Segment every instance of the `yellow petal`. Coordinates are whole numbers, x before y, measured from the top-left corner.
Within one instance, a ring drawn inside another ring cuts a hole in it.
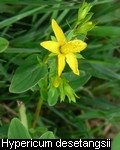
[[[65,63],[65,56],[61,54],[59,54],[58,57],[58,75],[61,76],[63,69],[64,71]]]
[[[41,46],[53,53],[58,54],[59,54],[59,50],[60,44],[58,42],[50,41],[47,41],[40,43]]]
[[[72,70],[76,75],[79,75],[78,64],[78,62],[75,55],[72,53],[70,53],[66,55],[66,61]]]
[[[87,44],[81,40],[74,40],[67,42],[66,47],[69,47],[70,50],[68,51],[75,52],[79,52],[83,50],[87,47]]]
[[[60,44],[61,45],[62,45],[66,42],[66,38],[62,30],[54,19],[52,19],[52,28],[57,39]]]

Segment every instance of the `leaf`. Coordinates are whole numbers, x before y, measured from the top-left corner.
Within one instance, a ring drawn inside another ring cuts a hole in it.
[[[48,102],[49,106],[53,106],[57,103],[59,95],[59,94],[56,88],[53,88],[51,87],[48,92]]]
[[[55,137],[53,133],[54,132],[48,131],[41,136],[40,137],[39,139],[55,139]]]
[[[96,77],[110,80],[115,79],[120,79],[120,75],[116,73],[113,69],[109,68],[110,67],[105,64],[98,64],[100,63],[96,64],[98,63],[94,61],[94,62],[91,63],[91,64],[93,71],[92,72],[93,76],[97,76]]]
[[[103,37],[107,36],[112,37],[119,37],[120,33],[120,27],[116,26],[96,26],[96,27],[92,29],[89,33],[90,35]]]
[[[79,119],[83,119],[83,120],[87,119],[100,118],[100,117],[103,118],[105,117],[105,115],[102,111],[98,110],[93,110],[89,111],[83,114],[77,116],[76,118]]]
[[[28,131],[23,125],[20,121],[19,119],[15,118],[13,118],[10,124],[8,131],[8,138],[11,139],[31,139],[31,137]]]
[[[37,61],[37,56],[39,55],[34,54],[36,55],[29,56],[20,66],[16,71],[14,76],[13,77],[10,87],[9,91],[13,93],[19,93],[24,92],[28,90],[34,86],[43,78],[47,75],[47,66],[43,64],[39,64],[38,59]]]
[[[112,149],[113,150],[120,150],[120,133],[118,133],[115,137],[112,142],[112,147],[111,145]]]
[[[64,73],[65,78],[69,81],[69,83],[74,90],[75,88],[75,90],[79,88],[79,87],[84,85],[91,77],[91,75],[90,75],[84,71],[80,70],[80,76],[75,75],[73,72]]]
[[[5,138],[7,138],[8,130],[8,124],[6,124],[2,125],[0,121],[0,139]]]
[[[37,12],[41,10],[41,7],[39,7],[34,9],[33,9],[25,12],[17,15],[4,20],[0,22],[0,28],[4,28],[3,27],[11,25],[13,23],[26,17]]]
[[[0,53],[1,53],[6,50],[9,44],[9,41],[4,38],[0,37]]]
[[[111,80],[116,79],[120,79],[120,75],[114,71],[113,67],[108,64],[104,62],[100,62],[95,60],[93,61],[84,61],[79,64],[79,67],[87,72],[89,72],[90,75],[91,73],[91,75],[101,79]]]

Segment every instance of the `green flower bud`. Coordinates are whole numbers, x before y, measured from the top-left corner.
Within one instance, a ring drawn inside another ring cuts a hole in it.
[[[87,15],[82,22],[84,23],[89,21],[92,17],[94,13],[91,12],[88,14]]]
[[[75,95],[76,95],[74,91],[70,86],[69,84],[65,84],[64,89],[65,93],[67,96],[69,100],[69,102],[74,101],[72,102],[76,102],[76,100]]]
[[[79,34],[85,34],[92,29],[95,25],[96,24],[94,24],[90,21],[88,22],[87,22],[81,25],[76,29],[76,33]]]
[[[63,79],[59,87],[60,95],[60,100],[61,102],[64,101],[65,97],[64,84]]]
[[[55,88],[59,87],[61,80],[62,79],[58,76],[54,76],[56,77],[53,77],[53,85]]]
[[[78,21],[79,21],[85,18],[88,13],[92,7],[92,5],[87,3],[88,2],[84,2],[80,8],[79,7],[78,14]]]
[[[61,102],[64,101],[66,95],[68,98],[69,102],[72,102],[70,101],[76,102],[76,98],[77,96],[74,91],[68,83],[68,81],[62,78],[61,82],[59,87],[60,95]]]

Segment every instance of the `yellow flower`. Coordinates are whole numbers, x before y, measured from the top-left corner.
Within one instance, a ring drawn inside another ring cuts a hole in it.
[[[82,41],[77,39],[69,41],[68,42],[62,30],[54,19],[52,19],[52,28],[56,37],[57,41],[58,42],[52,41],[47,41],[40,43],[41,46],[53,53],[58,55],[58,75],[61,76],[63,70],[64,70],[65,64],[66,62],[75,74],[79,75],[78,64],[78,62],[74,53],[79,52],[86,48],[87,44],[86,43]]]

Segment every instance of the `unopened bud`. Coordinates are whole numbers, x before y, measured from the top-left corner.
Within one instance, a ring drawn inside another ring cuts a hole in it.
[[[76,33],[79,34],[85,34],[92,29],[92,28],[96,25],[91,22],[93,21],[88,21],[90,22],[87,22],[81,25],[76,29]]]
[[[85,18],[88,13],[90,10],[92,6],[86,2],[85,1],[79,9],[78,14],[78,21],[79,21]]]
[[[62,79],[58,76],[55,76],[53,79],[53,85],[55,88],[59,87],[61,80]]]

